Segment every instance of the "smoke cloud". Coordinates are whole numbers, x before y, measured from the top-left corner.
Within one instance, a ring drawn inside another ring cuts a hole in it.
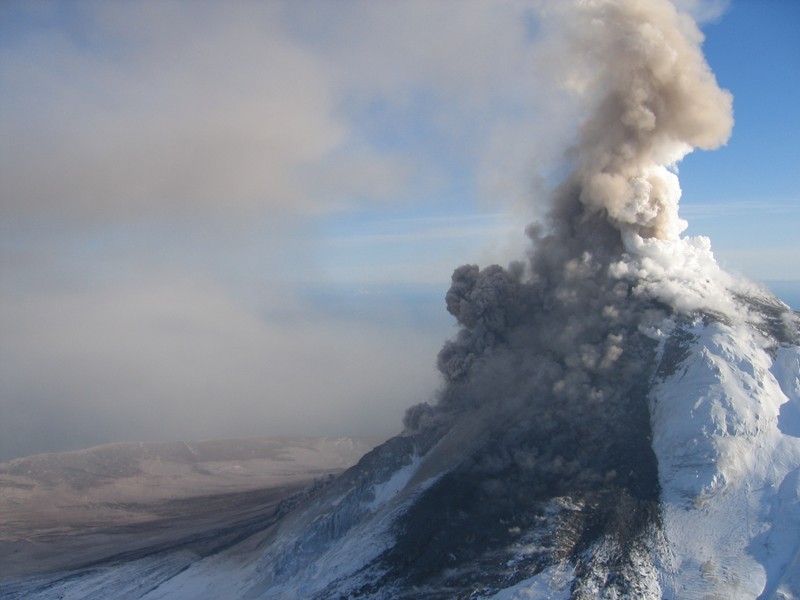
[[[692,20],[667,1],[606,0],[591,2],[561,3],[541,9],[549,49],[562,67],[561,83],[585,105],[588,117],[580,124],[577,140],[566,155],[573,169],[550,195],[550,211],[544,223],[528,227],[533,244],[528,259],[505,269],[495,265],[484,269],[471,265],[456,268],[446,300],[448,311],[457,318],[462,330],[440,351],[438,365],[447,382],[441,393],[440,407],[478,403],[487,397],[530,398],[533,392],[566,402],[592,400],[606,403],[622,381],[644,369],[638,357],[626,356],[641,336],[640,329],[672,312],[687,312],[717,301],[713,295],[733,283],[716,265],[706,238],[680,238],[687,224],[677,215],[680,190],[675,164],[695,148],[711,149],[726,143],[733,124],[731,94],[719,88],[701,52],[702,35]],[[693,300],[685,285],[698,280]],[[498,381],[511,389],[497,393]],[[421,415],[411,410],[410,422]]]
[[[581,499],[584,524],[576,527],[575,556],[599,534],[636,538],[657,522],[658,476],[649,438],[648,385],[655,373],[657,342],[647,335],[666,320],[697,310],[731,308],[728,289],[734,283],[716,265],[707,239],[681,239],[686,223],[677,215],[680,190],[675,164],[694,148],[711,149],[725,143],[733,126],[731,94],[719,88],[700,50],[702,36],[692,20],[667,1],[599,0],[546,5],[541,10],[549,50],[565,87],[577,97],[587,114],[566,157],[572,169],[551,194],[548,218],[528,230],[533,244],[527,260],[505,268],[468,265],[456,268],[446,300],[447,308],[460,324],[459,334],[439,351],[438,366],[445,380],[435,406],[421,405],[408,410],[405,423],[409,431],[439,431],[443,437],[436,452],[450,459],[451,472],[440,485],[461,489],[461,495],[493,499],[469,511],[498,511],[496,498],[511,499],[507,514],[492,514],[492,519],[520,524],[519,502],[533,515],[541,504],[563,495]],[[615,512],[623,505],[631,509],[627,516]],[[407,525],[405,535],[413,536],[414,527]]]

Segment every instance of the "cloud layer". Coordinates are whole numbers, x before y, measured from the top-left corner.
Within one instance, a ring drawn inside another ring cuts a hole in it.
[[[464,143],[463,160],[477,161],[482,149],[468,146],[490,134],[506,136],[537,114],[524,105],[534,102],[535,62],[523,5],[430,3],[379,6],[368,3],[284,3],[143,2],[139,3],[85,3],[77,5],[10,3],[5,16],[9,36],[3,55],[2,84],[7,91],[2,105],[3,209],[6,214],[83,220],[206,214],[222,216],[280,211],[315,213],[341,207],[360,197],[397,196],[409,176],[427,170],[423,160],[411,162],[400,138],[398,151],[385,145],[386,131],[402,137],[394,121],[431,127],[431,135],[447,131],[453,150]],[[11,31],[16,26],[29,34]]]
[[[270,435],[390,435],[399,431],[403,407],[429,394],[437,382],[432,359],[443,332],[426,334],[409,326],[371,324],[341,317],[334,318],[297,299],[274,299],[270,315],[258,314],[213,283],[173,280],[126,281],[120,285],[5,298],[0,306],[0,327],[5,334],[0,350],[0,373],[3,383],[3,417],[0,421],[0,459],[41,451],[83,447],[116,440],[165,439],[194,439]],[[383,310],[388,319],[403,322],[390,305]]]

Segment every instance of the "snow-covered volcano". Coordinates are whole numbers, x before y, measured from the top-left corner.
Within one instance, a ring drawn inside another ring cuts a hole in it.
[[[732,124],[730,95],[719,88],[699,49],[701,34],[689,19],[664,0],[544,3],[543,26],[554,30],[553,47],[572,70],[563,77],[583,98],[587,116],[567,161],[572,169],[552,193],[548,220],[528,230],[533,242],[529,257],[506,268],[467,265],[456,269],[445,304],[461,328],[437,356],[443,383],[436,399],[409,409],[403,434],[384,443],[335,480],[282,506],[272,518],[243,524],[226,545],[205,553],[181,544],[146,554],[0,585],[9,598],[410,598],[791,598],[800,595],[797,533],[800,529],[800,335],[797,315],[772,295],[719,269],[706,239],[680,237],[686,225],[678,216],[679,185],[674,164],[695,147],[710,149],[726,142]]]
[[[762,295],[735,298],[747,322],[708,312],[673,316],[641,330],[638,352],[647,354],[649,367],[621,405],[597,409],[586,405],[584,419],[534,409],[535,414],[497,421],[491,411],[464,412],[414,428],[374,449],[349,471],[272,519],[244,522],[234,539],[242,540],[206,557],[189,544],[163,547],[148,554],[0,583],[3,597],[14,598],[560,598],[796,598],[800,592],[800,541],[800,356],[796,316],[774,298]]]

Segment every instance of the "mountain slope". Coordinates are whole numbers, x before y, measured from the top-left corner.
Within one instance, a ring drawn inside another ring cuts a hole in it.
[[[652,415],[652,443],[658,467],[657,495],[632,495],[617,484],[594,482],[589,494],[570,482],[565,489],[539,495],[509,468],[480,471],[460,465],[442,472],[437,451],[452,452],[453,429],[420,459],[409,459],[405,469],[415,469],[415,477],[403,476],[409,483],[379,513],[350,511],[338,524],[347,531],[342,537],[317,535],[318,554],[307,558],[303,571],[274,570],[264,581],[267,597],[291,597],[296,592],[305,597],[433,598],[538,597],[540,593],[575,598],[702,598],[793,598],[799,594],[794,568],[798,554],[800,443],[795,431],[800,369],[795,317],[773,299],[772,312],[779,324],[770,326],[761,315],[750,313],[757,323],[733,325],[708,315],[661,322],[659,361],[648,395]],[[366,543],[377,531],[390,539],[382,545]],[[493,444],[479,448],[472,457],[493,456]],[[627,439],[622,452],[642,452]],[[334,509],[324,519],[335,522],[343,516]],[[605,463],[609,472],[631,464]],[[295,556],[291,545],[281,540],[285,553]],[[317,518],[326,513],[315,505]],[[362,506],[370,505],[367,490]],[[391,514],[394,527],[385,524]]]
[[[666,597],[685,598],[688,590],[700,597],[712,594],[729,598],[791,598],[800,596],[796,572],[800,525],[799,477],[800,473],[800,445],[796,416],[800,401],[798,378],[800,371],[800,350],[797,345],[782,344],[746,326],[715,322],[705,325],[697,322],[679,330],[690,357],[675,367],[675,372],[655,386],[652,396],[654,447],[659,461],[664,535],[668,546],[662,573]]]

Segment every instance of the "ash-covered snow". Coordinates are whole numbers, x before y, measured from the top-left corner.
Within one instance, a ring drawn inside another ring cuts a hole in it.
[[[399,515],[406,511],[416,498],[434,483],[438,474],[431,477],[416,478],[425,462],[425,447],[411,437],[399,437],[391,440],[368,455],[321,497],[313,501],[281,524],[270,538],[269,546],[258,561],[263,598],[283,599],[329,597],[349,597],[353,590],[369,585],[383,574],[375,564],[376,559],[394,544],[392,527]]]
[[[367,509],[372,512],[375,512],[383,507],[405,488],[420,466],[421,458],[415,455],[409,464],[405,465],[394,473],[389,480],[375,487],[373,491],[374,497],[372,501],[367,504]]]

